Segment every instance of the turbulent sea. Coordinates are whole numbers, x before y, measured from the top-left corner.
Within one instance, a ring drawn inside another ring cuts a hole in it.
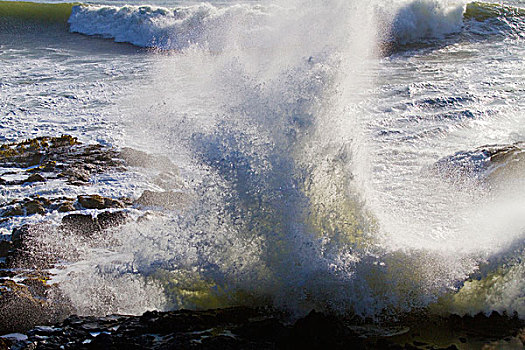
[[[0,142],[13,142],[37,136],[71,134],[86,143],[99,143],[118,148],[126,146],[169,157],[181,172],[175,184],[150,180],[156,175],[140,169],[91,178],[92,190],[106,196],[136,198],[145,190],[177,189],[192,199],[147,221],[117,227],[106,242],[77,242],[51,235],[42,243],[57,251],[76,251],[54,268],[52,280],[70,300],[76,313],[92,316],[113,313],[140,314],[147,310],[269,305],[300,316],[312,309],[379,319],[419,310],[461,314],[497,311],[525,315],[525,0],[492,3],[445,0],[301,0],[196,2],[163,0],[101,1],[82,3],[0,1]],[[34,194],[51,197],[77,194],[75,188],[53,180],[40,185],[0,188],[1,202]],[[17,218],[18,222],[58,223],[63,214],[57,213]],[[0,233],[9,237],[13,225],[3,223]],[[141,209],[133,208],[132,215],[142,215]]]

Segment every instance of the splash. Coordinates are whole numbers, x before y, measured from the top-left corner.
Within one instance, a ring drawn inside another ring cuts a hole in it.
[[[178,161],[183,168],[189,194],[197,199],[179,210],[145,224],[130,224],[109,235],[107,243],[89,242],[74,243],[78,263],[66,264],[55,279],[80,313],[140,312],[146,309],[201,308],[237,305],[273,305],[301,316],[313,308],[343,314],[352,313],[364,317],[390,316],[427,307],[447,295],[456,293],[471,274],[479,270],[481,256],[459,249],[472,232],[470,228],[464,237],[434,244],[430,239],[415,240],[406,230],[390,223],[371,201],[369,176],[372,154],[368,154],[362,104],[370,103],[371,71],[381,34],[377,32],[376,5],[363,1],[327,1],[285,2],[266,7],[272,10],[248,9],[245,5],[220,10],[205,4],[179,16],[182,32],[200,40],[173,39],[171,28],[155,39],[180,52],[157,55],[150,82],[124,104],[131,116],[125,122],[131,135],[147,135],[135,142],[149,149],[160,150]],[[398,8],[399,23],[422,25],[424,35],[443,35],[459,28],[464,7],[429,1],[417,1]],[[157,29],[162,27],[160,18],[177,16],[176,12],[165,13],[163,9],[96,9],[97,18],[105,13],[126,18],[146,14]],[[404,19],[423,18],[446,18],[438,26],[431,20],[408,22]],[[81,280],[93,280],[98,288],[80,288]],[[522,271],[518,268],[505,274],[511,278]],[[466,282],[457,299],[472,286]],[[189,19],[201,11],[200,22]],[[78,8],[76,15],[94,9]],[[227,11],[240,12],[242,20]],[[125,292],[126,301],[115,297]],[[219,21],[210,12],[221,13]],[[136,39],[143,44],[149,37]],[[76,278],[63,278],[72,272]]]

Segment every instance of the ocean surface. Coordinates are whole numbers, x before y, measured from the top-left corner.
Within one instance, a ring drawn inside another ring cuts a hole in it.
[[[0,1],[0,143],[39,136],[69,134],[87,143],[100,143],[118,148],[127,146],[168,157],[179,167],[180,176],[173,184],[160,184],[144,168],[92,178],[91,190],[104,196],[136,198],[145,190],[178,189],[193,199],[144,223],[131,223],[115,230],[111,243],[71,241],[51,235],[45,243],[57,250],[77,251],[53,270],[55,281],[79,314],[140,313],[153,309],[204,308],[237,305],[271,305],[300,316],[312,309],[376,318],[389,317],[420,309],[459,314],[497,311],[525,315],[525,1],[473,2],[446,0],[337,0],[213,1],[120,1],[56,2],[33,3]],[[78,189],[58,181],[41,185],[0,188],[0,201],[36,194],[49,197],[75,195]],[[17,225],[27,221],[59,223],[62,213],[18,218]],[[14,225],[3,223],[0,233],[9,236]]]

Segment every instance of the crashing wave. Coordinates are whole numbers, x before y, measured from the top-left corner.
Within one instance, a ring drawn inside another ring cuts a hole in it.
[[[67,21],[72,32],[88,35],[95,35],[113,39],[117,42],[125,42],[141,47],[151,47],[166,50],[180,50],[192,45],[204,45],[213,50],[222,50],[225,38],[234,31],[242,45],[249,46],[260,29],[270,25],[269,16],[285,13],[290,9],[278,7],[248,4],[239,4],[227,6],[217,6],[206,3],[172,9],[149,6],[127,6],[120,7],[66,3],[52,4],[0,1],[0,17],[63,23]],[[465,21],[488,22],[489,27],[482,29],[482,33],[500,32],[500,28],[491,28],[507,25],[520,32],[523,25],[524,9],[503,5],[479,2],[465,3],[461,1],[411,0],[376,5],[375,11],[379,25],[379,38],[381,42],[407,44],[429,39],[438,39],[465,30]],[[481,29],[477,26],[469,30],[476,32]],[[236,26],[244,28],[236,31]]]

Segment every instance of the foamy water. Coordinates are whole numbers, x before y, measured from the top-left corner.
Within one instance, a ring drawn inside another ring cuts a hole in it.
[[[98,5],[72,7],[68,32],[47,24],[45,37],[40,27],[20,26],[1,34],[2,85],[0,103],[3,121],[0,137],[3,141],[64,132],[117,147],[130,146],[169,156],[181,168],[183,188],[194,200],[147,223],[127,225],[115,230],[104,242],[79,242],[59,237],[51,226],[43,239],[51,251],[75,251],[78,255],[55,270],[56,280],[79,314],[140,313],[148,309],[201,308],[234,305],[273,305],[300,315],[313,308],[365,316],[393,315],[429,306],[438,312],[516,311],[524,317],[523,253],[524,225],[523,174],[517,173],[494,184],[484,180],[483,168],[465,177],[458,172],[451,178],[435,169],[436,163],[458,152],[467,152],[488,144],[508,145],[525,139],[523,12],[499,7],[495,16],[488,7],[457,1],[368,1],[291,1],[198,4]],[[139,168],[118,178],[103,177],[93,187],[105,195],[137,197],[144,188],[157,188]],[[5,199],[26,195],[2,190]]]

